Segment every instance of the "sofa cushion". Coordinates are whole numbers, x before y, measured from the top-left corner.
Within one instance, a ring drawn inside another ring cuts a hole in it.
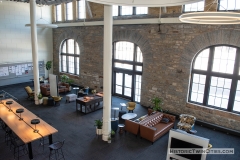
[[[163,115],[161,114],[157,116],[155,117],[154,117],[146,123],[144,124],[147,126],[153,126],[159,123],[160,123],[161,120]]]
[[[164,123],[158,123],[158,124],[154,126],[157,130],[155,133],[155,136],[158,136],[159,134],[163,134],[162,133],[171,129],[173,125],[173,122],[171,122],[166,124]]]

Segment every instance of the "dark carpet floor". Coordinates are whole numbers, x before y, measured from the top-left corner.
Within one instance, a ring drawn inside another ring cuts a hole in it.
[[[95,112],[86,115],[76,112],[75,107],[75,102],[65,103],[65,94],[60,94],[63,98],[61,102],[60,106],[56,107],[40,105],[36,106],[33,101],[26,100],[27,94],[23,88],[28,85],[32,87],[30,82],[26,83],[0,87],[0,90],[4,90],[19,99],[21,105],[28,109],[42,119],[50,124],[58,130],[58,133],[53,135],[53,141],[56,141],[65,139],[65,143],[63,147],[63,150],[66,160],[145,160],[165,160],[167,155],[168,135],[167,133],[153,144],[146,140],[129,133],[125,134],[119,134],[117,131],[115,138],[112,139],[112,143],[110,145],[102,140],[101,136],[96,136],[96,130],[94,124],[94,119],[101,119],[103,110],[99,110]],[[210,139],[210,142],[213,146],[213,148],[235,148],[235,154],[229,155],[207,155],[207,160],[238,160],[240,156],[240,137],[238,137],[221,132],[215,131],[214,130],[196,125],[197,135]],[[0,160],[13,160],[13,153],[4,141],[4,131],[0,129]],[[48,159],[49,150],[46,144],[44,151],[38,140],[32,143],[33,147],[34,160],[43,160]],[[139,116],[135,117],[138,118],[147,113],[147,109],[138,104],[134,111]],[[120,107],[119,103],[127,101],[112,96],[112,107]],[[28,159],[27,155],[20,158],[22,160]],[[113,111],[112,116],[113,118]]]

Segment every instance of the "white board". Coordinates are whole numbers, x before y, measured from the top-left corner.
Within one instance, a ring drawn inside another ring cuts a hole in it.
[[[50,88],[50,95],[53,96],[58,96],[58,76],[53,74],[49,74],[49,78]]]

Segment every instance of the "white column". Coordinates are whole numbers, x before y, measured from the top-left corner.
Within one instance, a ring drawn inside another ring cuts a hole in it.
[[[35,98],[35,104],[39,104],[38,100],[37,95],[40,91],[39,78],[39,74],[38,57],[38,52],[37,35],[36,17],[36,0],[30,0],[30,19],[31,31],[32,49],[32,58],[33,64],[34,82],[34,87],[35,95],[34,100]]]
[[[103,100],[103,132],[102,139],[105,141],[109,140],[108,139],[109,134],[111,130],[111,96],[112,76],[112,29],[113,23],[112,10],[112,6],[106,5],[104,5],[104,46],[103,65],[103,91],[104,95]]]

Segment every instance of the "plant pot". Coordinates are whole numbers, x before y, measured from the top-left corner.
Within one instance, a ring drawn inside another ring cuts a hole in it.
[[[40,99],[38,100],[40,105],[41,104],[43,103],[43,99]]]
[[[100,129],[96,128],[96,134],[98,135],[102,135],[102,129]]]
[[[108,143],[111,143],[111,140],[108,140]]]

